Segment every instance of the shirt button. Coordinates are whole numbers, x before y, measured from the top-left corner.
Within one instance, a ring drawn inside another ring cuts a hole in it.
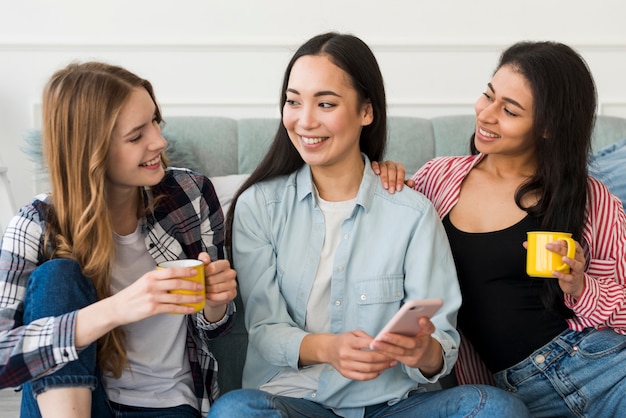
[[[64,350],[63,352],[63,356],[65,357],[69,357],[69,354],[67,350]]]
[[[317,394],[315,393],[314,392],[311,396],[312,398],[316,398]]]
[[[345,234],[344,236],[344,240],[347,240],[349,238],[349,234]]]
[[[335,305],[338,306],[342,305],[341,304],[341,301],[337,300],[336,302],[335,300]]]
[[[364,301],[367,299],[366,295],[364,294],[363,293],[360,297],[361,300]]]
[[[339,266],[338,269],[339,272],[343,272],[344,271],[344,267],[343,266]]]
[[[545,361],[545,357],[542,355],[540,354],[535,357],[535,361],[540,364],[544,363]]]
[[[333,370],[333,367],[332,366],[328,366],[327,368],[327,372],[328,370],[329,372]]]

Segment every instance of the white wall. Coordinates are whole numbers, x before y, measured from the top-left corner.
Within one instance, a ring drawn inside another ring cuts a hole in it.
[[[278,93],[284,67],[296,47],[313,35],[330,30],[354,33],[368,43],[377,56],[386,80],[390,114],[428,116],[453,113],[472,113],[474,101],[484,89],[502,49],[519,40],[557,40],[575,47],[587,60],[596,78],[599,94],[599,113],[626,117],[626,23],[626,4],[621,0],[590,2],[586,0],[528,0],[521,2],[505,2],[493,0],[358,0],[321,0],[310,2],[291,0],[179,0],[111,0],[99,2],[73,0],[0,0],[0,166],[6,166],[17,206],[26,203],[36,191],[32,165],[20,150],[24,131],[38,125],[38,107],[43,86],[51,73],[73,60],[96,59],[122,65],[153,82],[165,115],[186,114],[223,115],[236,117],[277,116]]]

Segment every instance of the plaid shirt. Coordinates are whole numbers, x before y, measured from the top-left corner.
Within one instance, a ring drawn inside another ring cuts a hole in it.
[[[43,256],[43,241],[50,198],[46,195],[39,195],[28,205],[23,207],[11,221],[3,235],[0,253],[0,388],[14,387],[31,380],[53,373],[68,363],[79,358],[74,342],[76,311],[56,317],[41,318],[29,324],[23,324],[24,301],[28,279],[35,268],[46,260]],[[180,258],[196,258],[201,251],[207,251],[213,260],[223,258],[224,220],[220,204],[212,184],[205,176],[183,169],[168,169],[164,178],[157,186],[143,189],[143,201],[149,204],[155,196],[161,196],[155,208],[145,217],[140,220],[146,248],[157,263]],[[231,302],[223,319],[216,323],[208,323],[201,312],[187,316],[187,350],[199,409],[205,414],[219,394],[217,383],[217,363],[208,346],[208,340],[229,332],[233,324],[235,305]]]

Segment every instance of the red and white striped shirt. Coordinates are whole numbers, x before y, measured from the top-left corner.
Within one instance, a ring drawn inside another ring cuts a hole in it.
[[[610,328],[621,334],[626,335],[626,216],[620,200],[610,192],[604,184],[589,176],[585,214],[587,219],[583,229],[583,243],[587,265],[585,272],[585,288],[576,302],[570,295],[565,295],[565,305],[575,312],[575,317],[567,321],[570,329],[578,331],[591,327],[599,329]],[[441,218],[448,214],[458,200],[462,181],[472,169],[483,159],[484,155],[479,155],[456,157],[441,157],[428,161],[413,177],[415,184],[414,189],[426,195],[433,203]],[[455,368],[459,384],[481,383],[493,384],[493,377],[467,339],[462,338],[458,361]]]

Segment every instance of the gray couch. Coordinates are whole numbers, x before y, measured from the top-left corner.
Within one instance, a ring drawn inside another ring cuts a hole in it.
[[[244,178],[241,174],[249,174],[259,162],[271,141],[279,123],[278,119],[235,119],[215,117],[169,117],[162,133],[169,142],[169,154],[173,166],[187,167],[201,172],[212,178],[223,205],[228,206],[233,193]],[[391,117],[388,122],[389,137],[386,158],[402,162],[411,175],[424,163],[435,156],[450,155],[466,155],[469,151],[469,139],[474,129],[475,118],[471,115],[452,115],[428,119],[413,117]],[[212,347],[219,361],[219,381],[223,393],[241,386],[241,372],[245,356],[247,340],[243,319],[240,314],[234,330],[229,336],[215,340]],[[613,144],[626,137],[626,119],[614,117],[600,116],[597,121],[594,133],[593,146],[594,152]],[[241,303],[238,299],[238,310],[242,312]]]

